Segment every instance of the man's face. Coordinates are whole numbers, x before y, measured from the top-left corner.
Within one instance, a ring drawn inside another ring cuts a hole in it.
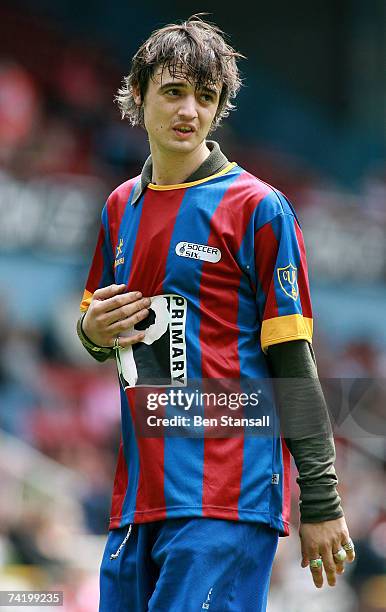
[[[210,129],[217,110],[221,90],[220,85],[212,85],[196,89],[195,84],[182,75],[172,76],[167,68],[159,68],[149,82],[148,87],[144,100],[144,121],[151,146],[156,146],[161,152],[175,152],[188,153],[195,150],[205,139]],[[134,96],[136,102],[140,103],[140,98],[138,94]]]

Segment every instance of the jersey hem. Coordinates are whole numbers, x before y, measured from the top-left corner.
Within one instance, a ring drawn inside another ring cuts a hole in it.
[[[281,538],[290,535],[289,522],[267,511],[258,511],[250,509],[227,508],[219,506],[204,506],[200,507],[190,506],[182,507],[176,506],[166,508],[159,508],[151,510],[139,511],[133,510],[121,516],[110,517],[109,526],[109,530],[119,528],[134,523],[144,523],[179,518],[216,518],[224,520],[237,520],[254,523],[263,523],[278,531]],[[227,518],[227,514],[231,515],[229,519]],[[239,519],[234,519],[236,514]],[[205,510],[205,516],[202,514]]]

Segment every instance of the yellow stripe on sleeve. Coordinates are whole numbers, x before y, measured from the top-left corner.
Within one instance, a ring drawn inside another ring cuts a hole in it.
[[[90,305],[93,295],[93,293],[92,293],[87,290],[85,290],[83,296],[82,303],[81,301],[80,308],[81,312],[83,312],[87,311]]]
[[[313,331],[313,319],[305,317],[299,314],[292,314],[268,319],[263,321],[261,332],[261,344],[263,352],[266,353],[268,347],[277,344],[287,341],[305,339],[311,343]]]

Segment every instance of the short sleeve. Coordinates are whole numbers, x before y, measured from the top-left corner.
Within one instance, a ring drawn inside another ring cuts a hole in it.
[[[312,343],[313,322],[305,248],[302,232],[297,218],[287,200],[287,205],[270,219],[257,228],[255,235],[256,298],[261,324],[261,343],[262,349],[265,353],[269,346],[287,341],[304,339]]]
[[[110,285],[114,283],[114,261],[110,238],[107,210],[107,205],[105,205],[102,211],[101,220],[101,224],[97,241],[84,292],[80,307],[81,312],[87,311],[95,291],[100,288]]]

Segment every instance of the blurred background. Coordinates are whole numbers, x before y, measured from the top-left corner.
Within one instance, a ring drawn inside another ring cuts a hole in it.
[[[3,0],[0,9],[0,576],[0,589],[57,589],[65,591],[63,612],[94,612],[98,605],[98,572],[105,541],[120,426],[119,400],[114,365],[95,363],[81,347],[74,330],[103,204],[113,187],[138,173],[148,153],[145,132],[121,121],[113,97],[137,47],[153,29],[203,10],[230,36],[231,43],[249,59],[240,63],[245,84],[238,98],[238,108],[215,135],[228,157],[286,193],[296,208],[305,234],[315,318],[315,347],[321,377],[386,379],[386,0],[321,0],[231,5],[185,1],[179,10],[170,3],[141,3],[62,0]],[[348,612],[378,612],[386,608],[386,445],[381,426],[368,433],[364,427],[357,435],[338,435],[336,441],[339,488],[358,559],[338,581],[338,587],[315,590],[308,569],[301,569],[298,533],[298,490],[293,469],[291,536],[280,541],[272,575],[269,611]],[[385,404],[379,401],[373,418],[384,424]]]

